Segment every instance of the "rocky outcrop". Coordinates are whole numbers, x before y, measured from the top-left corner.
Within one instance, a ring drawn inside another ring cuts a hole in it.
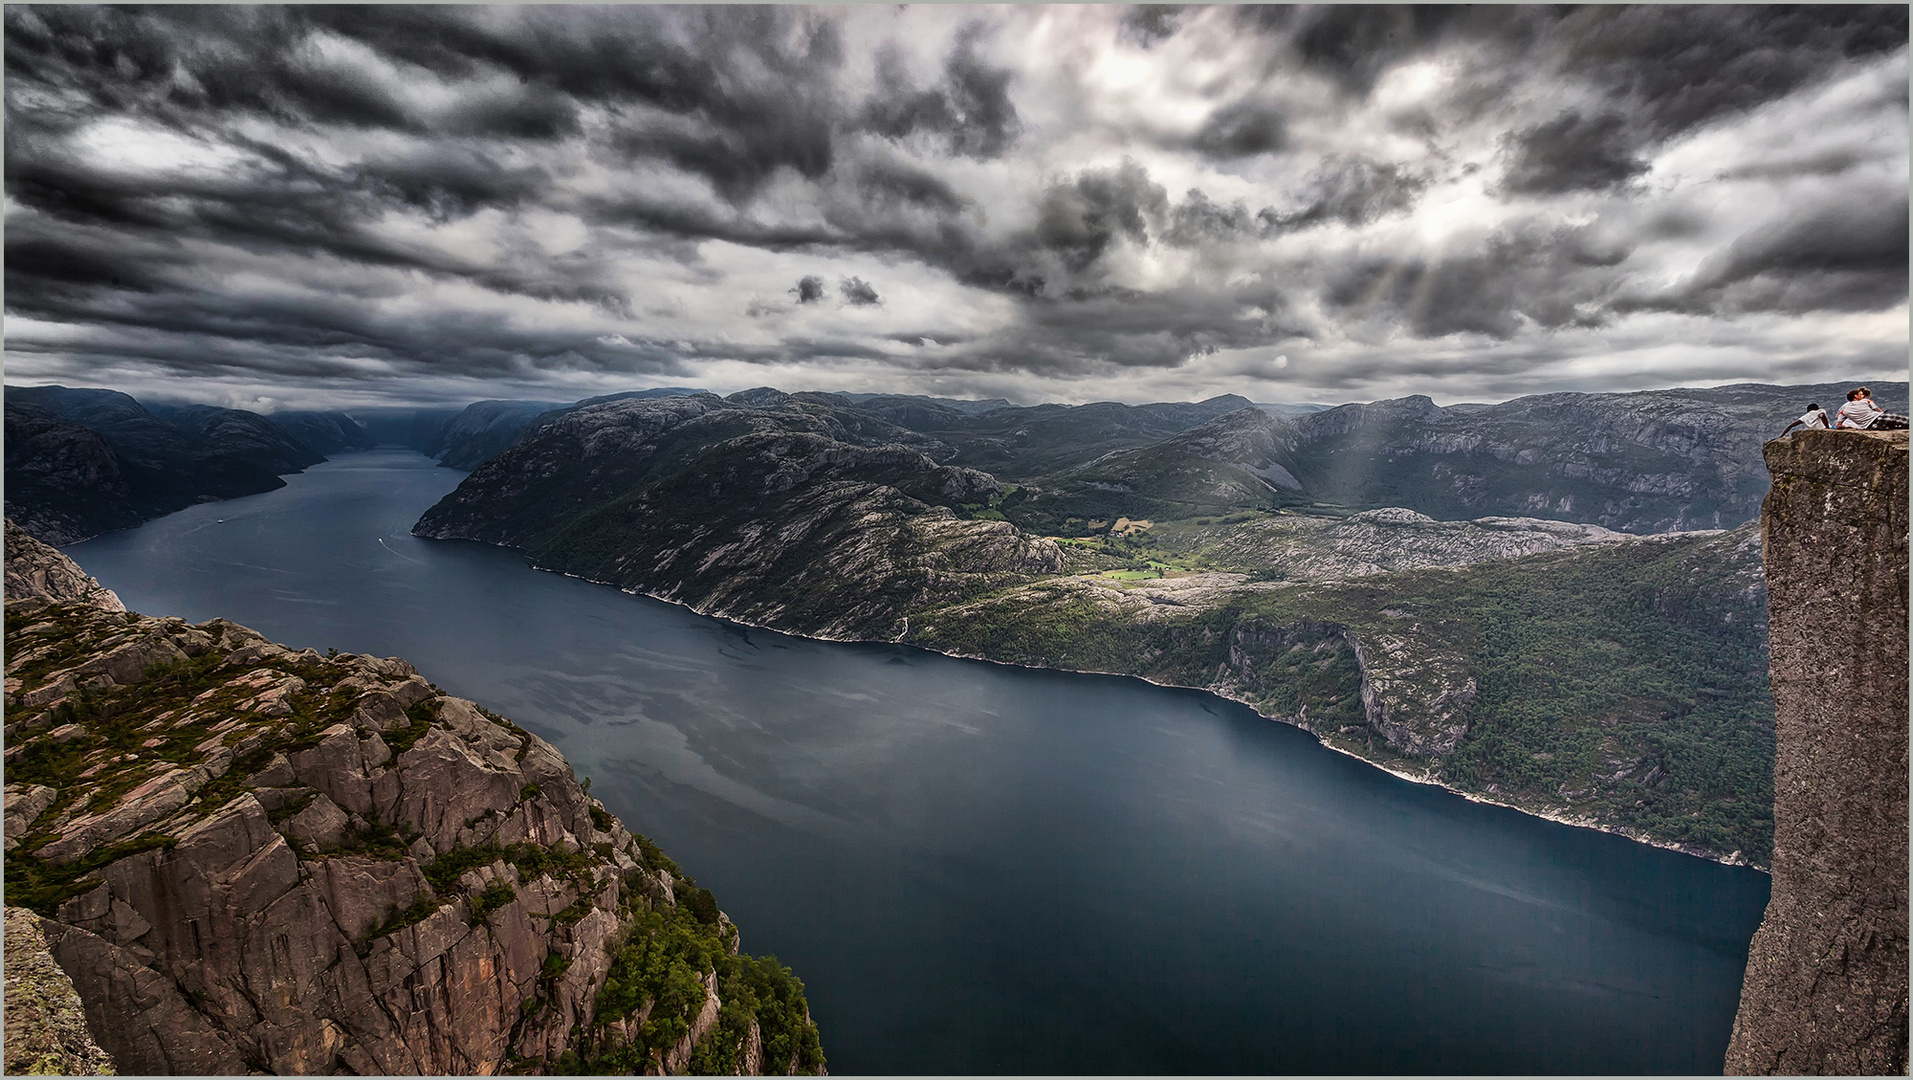
[[[1906,1074],[1908,1067],[1908,477],[1907,434],[1807,431],[1766,444],[1765,456],[1774,481],[1762,517],[1770,613],[1771,681],[1776,707],[1775,826],[1772,899],[1753,943],[1725,1071],[1734,1074]]]
[[[631,1072],[689,1066],[726,1072],[762,1049],[745,1038],[790,1038],[805,1072],[823,1067],[814,1027],[786,1011],[758,1018],[748,1002],[802,993],[784,969],[736,954],[737,933],[709,895],[590,796],[553,746],[474,703],[442,693],[402,660],[289,650],[224,619],[195,625],[54,595],[34,583],[85,575],[15,574],[10,543],[6,643],[7,901],[24,905],[84,1004],[89,1025],[122,1072],[438,1074],[589,1068],[606,1059]],[[670,992],[688,977],[705,989],[691,1001]]]
[[[85,1011],[69,977],[52,956],[33,912],[9,906],[5,911],[5,1002],[4,1017],[5,1037],[4,1072],[10,1075],[109,1075],[115,1072],[110,1058],[87,1029]]]
[[[53,548],[37,540],[9,518],[5,523],[5,595],[9,597],[42,597],[56,601],[76,601],[114,611],[124,611],[124,606],[115,594],[84,573],[70,560]]]

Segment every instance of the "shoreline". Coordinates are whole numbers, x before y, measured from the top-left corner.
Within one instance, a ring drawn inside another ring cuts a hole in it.
[[[768,631],[795,638],[837,644],[897,644],[934,655],[1028,670],[1134,679],[1155,687],[1200,692],[1233,704],[1242,705],[1265,719],[1295,727],[1315,737],[1317,745],[1409,782],[1439,789],[1474,803],[1499,807],[1560,825],[1597,831],[1648,846],[1728,866],[1744,867],[1771,876],[1771,869],[1745,860],[1738,851],[1724,856],[1639,833],[1625,826],[1615,826],[1557,810],[1528,807],[1451,786],[1442,781],[1338,747],[1295,718],[1266,713],[1252,703],[1235,698],[1212,687],[1198,687],[1157,681],[1138,674],[1023,664],[979,655],[946,652],[900,639],[856,638],[800,633],[705,610],[684,601],[572,573],[541,566],[518,549],[476,540],[468,541],[518,552],[532,569],[615,589],[622,593],[675,605],[702,617],[719,619],[741,627]],[[427,539],[463,539],[467,538],[423,537]]]

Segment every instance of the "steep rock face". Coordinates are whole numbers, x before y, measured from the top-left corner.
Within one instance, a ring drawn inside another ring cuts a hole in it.
[[[1764,451],[1774,484],[1762,511],[1770,603],[1771,678],[1776,708],[1775,831],[1772,898],[1752,948],[1725,1071],[1736,1074],[1905,1074],[1908,1067],[1908,494],[1907,434],[1813,431],[1769,442]]]
[[[1498,515],[1548,517],[1640,533],[1732,527],[1755,517],[1766,483],[1758,447],[1813,401],[1836,404],[1849,386],[1837,385],[1785,387],[1748,384],[1732,387],[1611,394],[1552,394],[1521,398],[1500,404],[1438,407],[1424,396],[1342,407],[1298,418],[1286,442],[1296,475],[1310,494],[1321,501],[1368,506],[1399,505],[1445,519]],[[1886,408],[1904,411],[1906,383],[1875,388]]]
[[[256,414],[207,406],[157,406],[157,413],[124,394],[108,390],[49,387],[7,387],[7,516],[48,543],[71,543],[111,529],[128,527],[199,502],[259,493],[284,486],[278,474],[296,472],[325,458],[283,428]],[[86,430],[93,438],[80,437],[75,428]]]
[[[112,450],[98,433],[64,420],[45,409],[9,399],[5,404],[5,515],[29,533],[53,544],[72,543],[106,531],[137,526],[144,518],[132,504],[134,493]]]
[[[545,1068],[733,1070],[771,1044],[795,1048],[778,1066],[818,1072],[823,1062],[798,984],[777,964],[736,955],[737,934],[709,894],[589,797],[554,747],[473,703],[441,693],[401,660],[290,651],[223,619],[195,626],[52,597],[33,583],[85,575],[15,573],[10,543],[7,611],[7,898],[36,912],[35,928],[78,990],[92,1028],[123,1073],[248,1073],[467,1074]],[[700,988],[690,999],[672,989],[688,980]]]

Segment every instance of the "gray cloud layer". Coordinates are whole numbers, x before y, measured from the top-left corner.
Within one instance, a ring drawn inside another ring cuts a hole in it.
[[[1237,390],[1262,400],[1367,397],[1416,391],[1480,399],[1544,388],[1596,388],[1891,371],[1905,366],[1907,277],[1907,13],[1905,7],[1257,8],[236,7],[127,9],[11,6],[5,11],[8,377],[147,388],[193,378],[231,398],[394,400],[600,392],[655,381],[1135,399]]]

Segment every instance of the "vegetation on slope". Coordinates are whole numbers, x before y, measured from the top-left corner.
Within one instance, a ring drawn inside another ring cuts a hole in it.
[[[304,868],[292,878],[319,889],[332,873],[367,874],[390,887],[388,911],[378,895],[353,896],[368,918],[358,927],[337,910],[347,952],[373,972],[402,971],[423,942],[482,937],[501,986],[535,988],[500,1031],[472,1034],[472,1054],[491,1037],[505,1046],[502,1067],[734,1073],[748,1058],[777,1072],[820,1072],[824,1061],[799,981],[773,959],[737,955],[738,934],[714,900],[647,839],[632,833],[584,793],[554,750],[505,718],[441,694],[400,661],[284,649],[222,619],[196,626],[79,603],[10,600],[6,613],[9,818],[6,897],[60,926],[93,927],[86,894],[112,893],[114,904],[142,911],[168,942],[178,937],[140,882],[174,873],[168,861],[216,822],[255,816]],[[182,982],[192,1003],[216,1026],[228,1023],[219,990],[227,979],[276,979],[272,971],[178,973],[166,946],[149,942],[160,955],[148,964]],[[268,1024],[235,1035],[235,1045],[250,1068],[327,1066],[333,1059],[269,1058],[250,1044]],[[356,1053],[382,1054],[397,1044],[364,1032]],[[602,985],[578,984],[573,965],[608,972]],[[361,803],[346,793],[356,784],[393,794]],[[533,946],[530,979],[506,969]],[[326,1008],[380,1007],[345,995]]]
[[[1239,583],[1207,606],[1150,603],[1142,610],[1112,605],[1074,579],[1051,579],[917,616],[907,640],[938,650],[1038,666],[1136,674],[1160,682],[1217,689],[1279,717],[1298,719],[1339,749],[1525,809],[1580,818],[1708,854],[1765,864],[1771,853],[1772,700],[1766,685],[1765,625],[1754,533],[1684,535],[1442,569],[1415,570],[1327,583]],[[1371,681],[1407,671],[1404,697],[1426,701],[1431,683],[1474,680],[1463,734],[1451,752],[1425,757],[1402,754],[1366,718],[1360,697],[1363,673],[1342,643],[1343,630],[1365,644]],[[1261,659],[1238,647],[1244,634],[1263,634]]]

